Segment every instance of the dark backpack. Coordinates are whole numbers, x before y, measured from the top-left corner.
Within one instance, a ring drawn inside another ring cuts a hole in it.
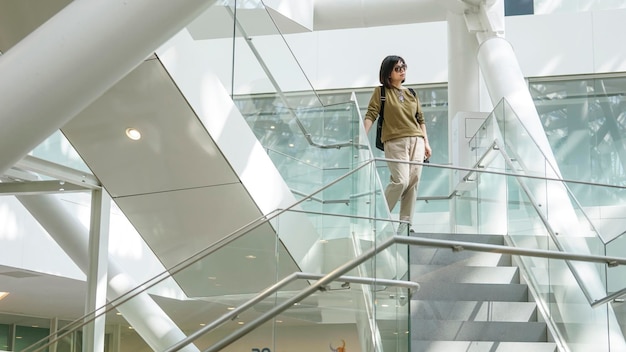
[[[375,144],[378,149],[384,151],[384,144],[381,140],[382,130],[384,119],[384,109],[386,97],[385,96],[385,87],[381,85],[381,91],[380,96],[381,106],[378,119],[376,134],[376,140]],[[416,92],[411,88],[407,89],[416,97]]]

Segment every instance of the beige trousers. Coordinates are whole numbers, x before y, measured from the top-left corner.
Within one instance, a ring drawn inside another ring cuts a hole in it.
[[[392,211],[396,204],[400,201],[399,219],[403,221],[408,221],[411,225],[416,200],[418,183],[421,176],[422,169],[422,165],[414,165],[396,162],[388,162],[388,166],[390,173],[390,181],[385,190],[385,196],[389,210]],[[391,140],[385,142],[384,147],[385,158],[407,161],[416,161],[423,162],[425,153],[425,143],[423,138],[419,137],[404,137]]]

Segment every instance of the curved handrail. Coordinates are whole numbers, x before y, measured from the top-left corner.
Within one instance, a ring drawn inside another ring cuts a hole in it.
[[[233,18],[237,28],[245,39],[245,41],[273,86],[282,102],[286,107],[290,106],[282,90],[263,59],[245,30],[235,15],[229,7],[226,9]],[[286,109],[294,120],[296,124],[309,144],[311,146],[323,149],[337,149],[354,145],[352,140],[350,140],[345,142],[332,144],[322,144],[315,142],[300,119],[291,108]],[[280,36],[284,39],[283,35],[274,22],[273,23]],[[268,16],[274,21],[274,20],[268,11]],[[312,88],[312,90],[315,94],[317,96],[316,90]],[[285,44],[289,49],[289,46],[285,40]],[[301,72],[306,78],[306,75],[302,70]],[[351,100],[344,103],[353,103]],[[324,106],[318,96],[321,105]]]

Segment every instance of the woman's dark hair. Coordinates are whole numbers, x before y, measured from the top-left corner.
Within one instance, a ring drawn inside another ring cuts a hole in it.
[[[396,64],[400,62],[406,64],[405,60],[401,57],[396,55],[392,55],[385,57],[381,64],[379,75],[379,80],[381,84],[387,88],[391,88],[390,77],[393,70]],[[404,80],[401,82],[404,83]]]

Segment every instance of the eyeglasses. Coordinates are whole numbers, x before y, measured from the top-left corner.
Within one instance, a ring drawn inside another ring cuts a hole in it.
[[[403,72],[407,70],[407,65],[405,64],[396,66],[393,68],[395,72],[399,73]]]

